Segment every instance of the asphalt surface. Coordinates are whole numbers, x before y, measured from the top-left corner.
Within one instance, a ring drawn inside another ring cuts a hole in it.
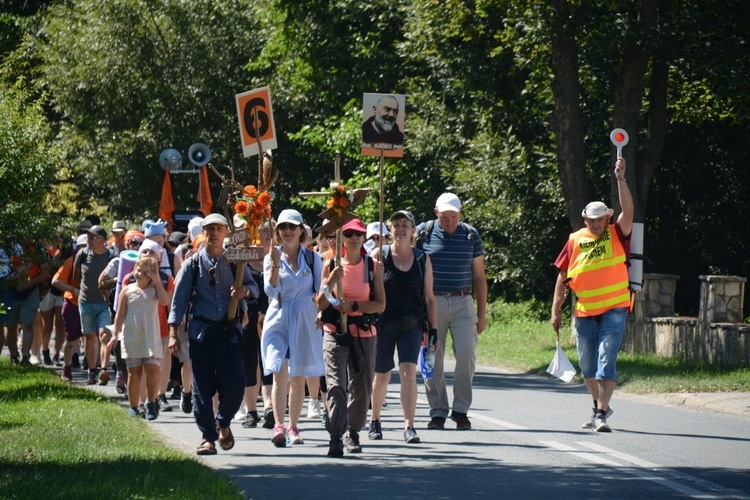
[[[271,431],[261,427],[245,429],[238,420],[231,424],[237,445],[233,450],[197,459],[238,483],[248,498],[448,498],[485,497],[562,498],[750,498],[750,393],[662,394],[643,397],[616,391],[612,401],[616,413],[609,420],[614,432],[607,434],[581,430],[580,423],[588,417],[590,403],[583,384],[565,384],[554,378],[524,375],[487,367],[478,367],[475,379],[475,403],[469,415],[474,429],[460,432],[449,419],[445,431],[426,430],[429,410],[420,383],[416,427],[422,443],[415,445],[404,444],[397,375],[393,375],[382,417],[384,440],[370,442],[364,429],[360,434],[364,453],[334,459],[327,457],[328,435],[318,420],[307,420],[306,403],[299,425],[305,444],[276,449],[270,441]],[[192,416],[182,413],[175,399],[172,412],[162,412],[155,422],[143,422],[155,430],[170,445],[193,456],[201,438]],[[113,380],[106,386],[84,386],[84,372],[74,370],[74,383],[102,393],[128,408],[125,395],[116,394]]]

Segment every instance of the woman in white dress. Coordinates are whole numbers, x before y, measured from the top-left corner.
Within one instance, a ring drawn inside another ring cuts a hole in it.
[[[320,331],[316,329],[317,310],[314,298],[319,287],[322,265],[320,258],[312,251],[302,245],[306,235],[301,214],[295,210],[288,209],[281,212],[274,233],[276,243],[264,259],[264,289],[270,300],[262,332],[261,351],[265,373],[274,375],[273,392],[273,409],[284,409],[287,404],[287,386],[289,390],[289,426],[284,427],[285,411],[274,411],[275,425],[272,438],[273,444],[279,448],[287,444],[303,444],[297,426],[305,396],[305,378],[322,376],[325,371],[323,360],[323,339]]]

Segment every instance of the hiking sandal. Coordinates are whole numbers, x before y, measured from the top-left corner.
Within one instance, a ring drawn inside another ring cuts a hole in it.
[[[204,440],[197,449],[196,452],[197,455],[216,455],[217,451],[214,442],[208,441],[209,440]]]
[[[219,437],[219,444],[223,451],[227,451],[231,450],[235,446],[235,441],[231,429],[227,427],[229,434],[225,437]]]

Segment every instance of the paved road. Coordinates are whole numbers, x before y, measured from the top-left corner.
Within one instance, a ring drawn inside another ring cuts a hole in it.
[[[475,379],[475,403],[469,415],[474,427],[472,431],[427,431],[428,409],[421,386],[416,427],[423,443],[411,446],[403,443],[396,374],[388,394],[389,405],[383,412],[384,441],[369,441],[363,432],[363,453],[334,460],[326,456],[328,436],[319,422],[302,419],[300,428],[306,444],[276,449],[270,442],[271,431],[262,428],[246,429],[234,424],[235,449],[199,459],[236,481],[250,498],[462,498],[481,497],[506,498],[685,498],[750,498],[750,393],[687,398],[678,396],[642,397],[616,392],[612,404],[616,412],[609,420],[614,432],[607,434],[582,430],[579,425],[590,415],[589,399],[582,384],[566,384],[550,378],[515,374],[480,366]],[[192,455],[201,438],[192,418],[178,410],[162,413],[157,421],[148,424],[162,434],[168,442]],[[111,382],[107,387],[91,386],[125,404],[125,396],[117,395]],[[81,384],[84,376],[78,371],[76,382]]]

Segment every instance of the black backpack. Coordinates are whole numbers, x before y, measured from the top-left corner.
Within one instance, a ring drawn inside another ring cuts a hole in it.
[[[302,246],[302,250],[304,253],[305,260],[312,274],[313,278],[312,290],[314,295],[318,292],[321,283],[315,283],[321,279],[320,275],[316,278],[315,272],[314,259],[319,258],[317,254],[312,250]]]

